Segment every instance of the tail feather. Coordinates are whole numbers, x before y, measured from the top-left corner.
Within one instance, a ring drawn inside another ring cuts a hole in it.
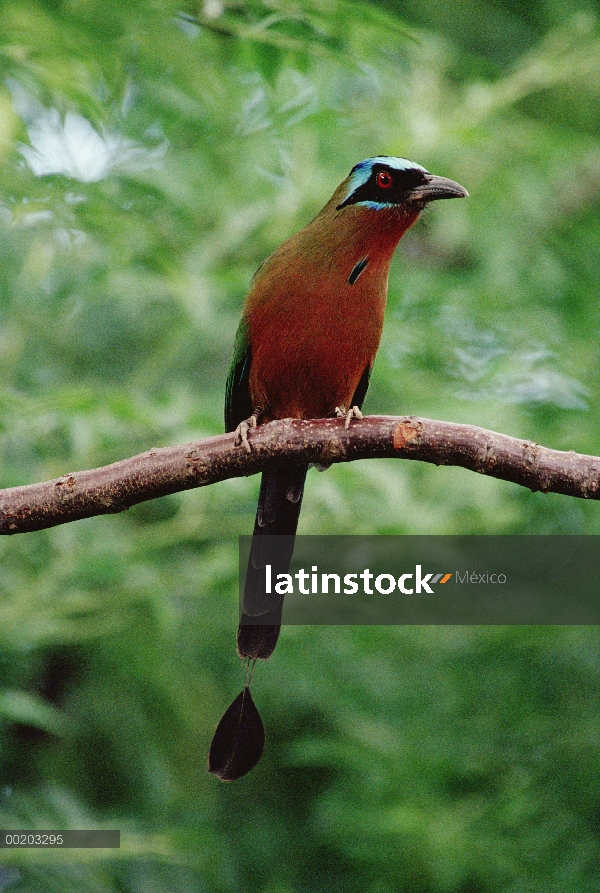
[[[302,466],[270,470],[263,472],[251,551],[244,588],[243,611],[238,630],[237,643],[238,655],[254,659],[267,659],[273,653],[279,633],[283,596],[265,591],[265,566],[271,563],[274,579],[278,573],[288,573],[293,552],[295,535],[299,517],[305,480],[308,467]],[[255,622],[259,616],[262,622]]]

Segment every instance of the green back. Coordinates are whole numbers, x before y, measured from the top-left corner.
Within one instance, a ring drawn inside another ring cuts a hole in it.
[[[242,316],[236,335],[234,346],[234,351],[226,386],[225,403],[225,430],[229,432],[234,430],[240,422],[249,417],[253,411],[249,390],[249,379],[251,360],[251,350],[248,338],[248,328],[246,320]]]

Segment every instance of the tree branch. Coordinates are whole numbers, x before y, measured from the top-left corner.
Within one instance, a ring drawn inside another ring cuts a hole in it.
[[[266,468],[286,462],[333,463],[372,458],[402,458],[463,467],[478,473],[517,483],[534,491],[551,492],[583,498],[600,499],[600,458],[554,450],[478,427],[413,417],[367,417],[345,429],[343,420],[281,420],[250,430],[251,453],[241,446],[234,447],[233,434],[217,436],[181,446],[156,449],[97,469],[67,474],[57,480],[0,490],[0,534],[21,533],[49,527],[96,515],[121,512],[142,501],[236,477],[252,475]]]

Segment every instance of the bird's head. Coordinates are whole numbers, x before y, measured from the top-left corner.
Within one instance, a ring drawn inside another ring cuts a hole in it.
[[[377,211],[399,209],[417,213],[429,202],[438,199],[456,198],[468,196],[467,190],[452,180],[434,175],[421,166],[406,159],[387,156],[377,156],[365,160],[354,166],[348,178],[344,181],[336,192],[336,210],[352,207],[367,208]]]
[[[322,225],[330,226],[326,241],[328,248],[335,242],[336,234],[341,242],[352,247],[352,251],[376,247],[381,256],[390,257],[399,239],[418,218],[424,207],[433,200],[466,197],[468,190],[452,180],[432,174],[420,165],[402,158],[387,156],[377,156],[365,160],[354,166],[349,175],[340,185],[312,224],[322,240]]]

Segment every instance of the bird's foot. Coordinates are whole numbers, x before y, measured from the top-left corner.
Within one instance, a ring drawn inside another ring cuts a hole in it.
[[[360,420],[364,417],[359,407],[355,405],[347,412],[344,406],[338,407],[335,408],[336,417],[345,419],[345,430],[349,428],[350,424],[353,419]]]
[[[261,410],[256,409],[249,418],[241,422],[235,429],[234,446],[239,446],[243,444],[248,453],[252,452],[248,437],[248,433],[251,428],[255,428],[261,415]]]

